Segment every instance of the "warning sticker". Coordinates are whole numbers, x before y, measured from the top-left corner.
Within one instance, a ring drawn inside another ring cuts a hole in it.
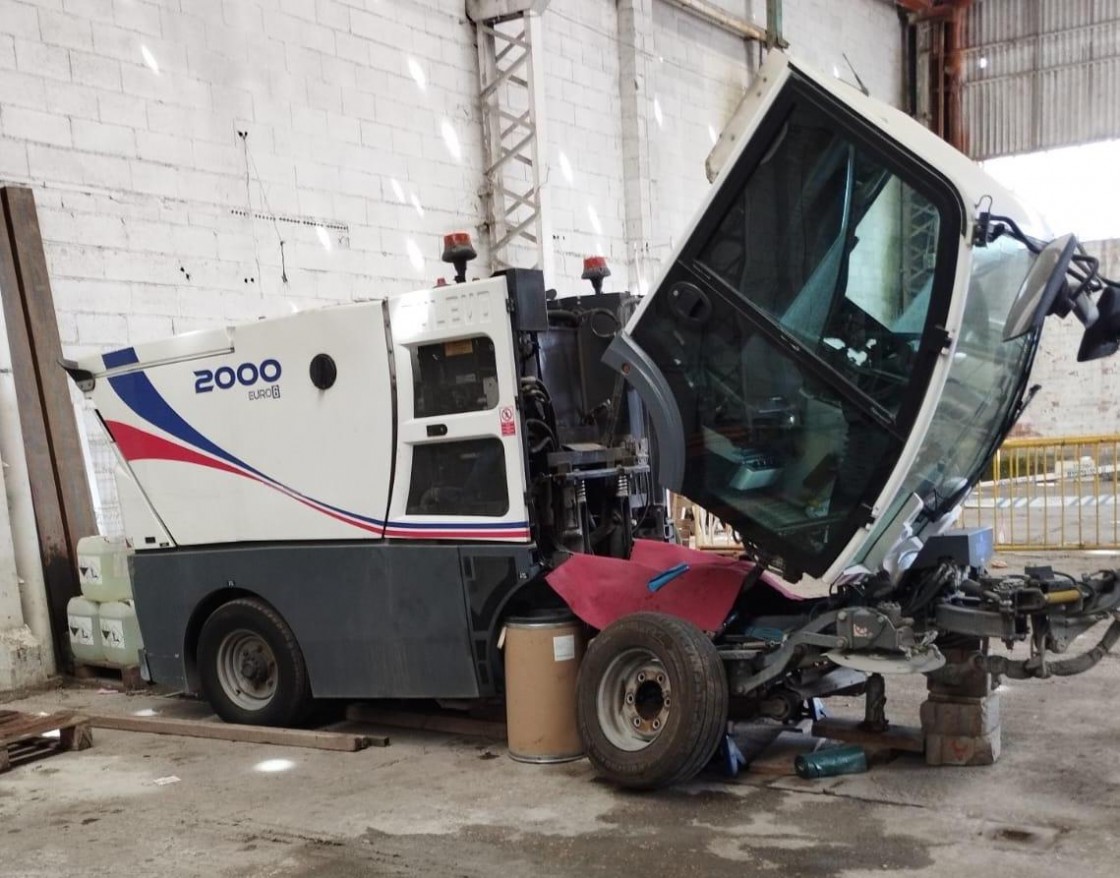
[[[514,416],[514,409],[510,406],[505,406],[500,409],[499,415],[501,426],[501,435],[506,436],[514,435],[516,432],[516,426]]]
[[[94,646],[93,622],[92,618],[85,616],[68,615],[68,622],[70,641],[75,644],[90,646]]]
[[[79,565],[80,581],[90,583],[100,583],[102,578],[101,571],[101,559],[97,556],[79,556]]]
[[[554,662],[560,662],[574,660],[575,656],[575,635],[567,635],[553,636],[553,646]]]
[[[512,422],[503,422],[501,425],[501,435],[506,436],[514,435],[516,433],[515,424]]]
[[[124,645],[124,633],[123,622],[119,620],[110,620],[102,619],[100,624],[102,641],[104,647],[116,649],[123,649]]]

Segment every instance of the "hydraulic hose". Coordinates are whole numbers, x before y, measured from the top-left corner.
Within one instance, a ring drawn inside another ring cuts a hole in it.
[[[983,669],[991,673],[1006,676],[1012,679],[1029,679],[1047,676],[1070,676],[1082,673],[1094,667],[1120,640],[1120,618],[1115,618],[1096,646],[1086,652],[1070,658],[1052,661],[1041,664],[1032,664],[1030,660],[1013,661],[1003,656],[979,657],[979,663]]]
[[[547,313],[550,323],[555,319],[568,322],[572,325],[578,325],[580,321],[580,317],[576,312],[566,309],[560,309],[549,309]]]
[[[530,446],[531,453],[536,454],[542,451],[550,445],[556,450],[559,446],[556,434],[552,429],[545,421],[535,418],[525,418],[525,424],[530,433],[544,433],[543,437]]]

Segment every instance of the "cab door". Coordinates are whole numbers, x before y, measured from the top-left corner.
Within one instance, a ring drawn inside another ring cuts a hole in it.
[[[517,408],[518,374],[504,278],[497,278],[403,294],[389,299],[389,317],[396,373],[397,421],[396,462],[386,537],[402,539],[456,541],[529,541],[530,535],[525,496],[526,479],[520,415]]]

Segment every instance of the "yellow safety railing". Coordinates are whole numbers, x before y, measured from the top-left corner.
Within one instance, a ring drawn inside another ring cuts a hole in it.
[[[993,457],[988,479],[980,482],[963,504],[960,526],[992,526],[997,551],[1120,550],[1120,434],[1051,438],[1015,438],[1007,440]],[[732,555],[742,551],[733,531],[719,519],[684,498],[673,495],[673,514],[682,535],[696,548]]]
[[[1015,438],[1007,440],[993,457],[989,480],[981,482],[967,499],[962,510],[961,525],[993,526],[997,549],[1007,551],[1042,551],[1092,549],[1120,549],[1120,486],[1116,476],[1120,465],[1120,434],[1055,438]]]

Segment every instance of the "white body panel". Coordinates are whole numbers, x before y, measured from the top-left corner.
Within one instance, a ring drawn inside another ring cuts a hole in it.
[[[391,536],[517,540],[528,540],[528,515],[526,507],[524,463],[520,418],[517,412],[516,362],[508,311],[505,278],[499,277],[485,281],[413,292],[390,298],[389,309],[398,391],[398,432],[396,470],[389,512]],[[492,439],[501,443],[505,469],[508,510],[503,516],[488,517],[408,513],[414,451],[418,446],[476,439]],[[493,343],[497,377],[497,394],[485,410],[421,417],[416,414],[412,349],[431,342],[453,342],[485,335]],[[429,427],[441,435],[429,436]]]
[[[382,535],[389,486],[392,439],[390,388],[382,302],[374,302],[298,314],[229,329],[230,350],[214,355],[213,339],[200,339],[201,355],[190,357],[189,336],[135,350],[136,366],[116,366],[98,381],[91,395],[136,480],[119,479],[128,528],[138,549],[149,548],[151,523],[138,515],[138,487],[171,538],[178,545],[247,541],[376,538]],[[319,353],[329,353],[337,365],[337,382],[327,391],[315,387],[309,377],[309,361]],[[108,367],[128,359],[128,351],[104,357]]]
[[[503,278],[279,317],[215,332],[197,333],[83,360],[79,365],[95,377],[90,394],[116,443],[121,462],[117,479],[128,536],[138,550],[174,545],[274,541],[402,538],[529,540],[513,346]],[[495,342],[500,403],[490,410],[430,419],[448,425],[442,440],[496,436],[504,449],[509,498],[508,511],[499,517],[407,514],[412,447],[428,440],[425,420],[413,418],[412,379],[407,344],[484,334]],[[310,363],[317,354],[329,354],[338,370],[334,385],[321,390],[310,378]],[[393,312],[396,354],[391,353],[385,320]],[[513,412],[514,424],[503,429],[500,415]],[[400,381],[395,401],[393,387],[394,364]],[[399,401],[400,421],[394,425],[395,403]]]
[[[132,545],[144,548],[167,548],[175,543],[140,487],[128,464],[117,448],[117,454],[120,461],[113,471],[126,537]]]

